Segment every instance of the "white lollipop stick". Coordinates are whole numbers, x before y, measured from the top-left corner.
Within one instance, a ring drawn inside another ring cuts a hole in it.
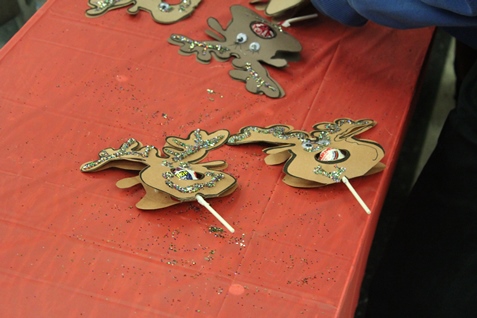
[[[309,14],[311,15],[307,15],[299,17],[291,18],[286,20],[281,23],[281,26],[286,27],[290,27],[290,24],[294,22],[304,21],[305,20],[314,18],[318,17],[318,14]]]
[[[343,176],[341,180],[347,187],[356,199],[358,202],[366,212],[367,214],[371,214],[371,211],[359,195],[350,183],[348,179],[344,176]]]
[[[217,218],[231,233],[234,233],[235,231],[233,227],[222,217],[221,217],[219,213],[214,210],[210,205],[202,196],[198,195],[196,195],[196,198],[199,204],[200,204],[203,206]]]

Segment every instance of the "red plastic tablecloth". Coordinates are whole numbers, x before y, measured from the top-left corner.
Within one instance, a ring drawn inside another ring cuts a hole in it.
[[[166,43],[171,33],[179,33],[206,41],[207,17],[214,16],[225,26],[230,19],[229,5],[247,1],[203,1],[191,17],[173,25],[157,25],[145,11],[132,17],[122,8],[95,19],[86,18],[87,1],[50,0],[0,52],[0,128],[2,153],[0,161],[0,272],[2,317],[133,317],[170,316],[243,317],[351,317],[356,306],[368,252],[408,119],[420,72],[433,30],[398,31],[370,24],[362,28],[348,28],[323,17],[287,29],[303,44],[302,59],[281,70],[267,68],[287,92],[280,100],[246,92],[244,84],[230,78],[231,63],[214,61],[208,66],[178,54],[178,47]],[[229,165],[226,171],[238,178],[238,189],[228,197],[208,200],[236,229],[235,234],[226,233],[220,238],[209,232],[209,225],[221,225],[198,203],[185,203],[159,211],[143,212],[133,206],[145,194],[140,187],[124,191],[115,187],[115,181],[131,174],[113,169],[91,174],[80,173],[80,164],[95,159],[102,148],[119,146],[130,137],[161,148],[169,135],[185,137],[197,127],[209,131],[227,129],[233,133],[248,125],[292,124],[296,129],[311,130],[313,124],[342,117],[375,119],[379,124],[359,137],[377,141],[386,149],[385,172],[352,180],[353,185],[374,213],[367,215],[342,183],[316,189],[295,189],[281,182],[281,167],[264,165],[263,145],[225,146],[212,152],[207,159],[226,159]]]

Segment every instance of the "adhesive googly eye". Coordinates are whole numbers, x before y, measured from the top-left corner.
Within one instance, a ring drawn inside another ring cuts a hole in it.
[[[249,46],[249,50],[253,52],[258,52],[260,49],[260,44],[257,42],[252,42]]]
[[[159,5],[159,9],[164,12],[169,12],[171,10],[171,6],[167,3],[165,2],[161,2]]]
[[[302,148],[306,150],[312,149],[313,147],[313,145],[310,140],[306,139],[308,140],[304,140],[302,143]]]
[[[239,44],[242,44],[246,42],[247,40],[247,35],[244,33],[240,33],[238,34],[237,34],[235,42]]]

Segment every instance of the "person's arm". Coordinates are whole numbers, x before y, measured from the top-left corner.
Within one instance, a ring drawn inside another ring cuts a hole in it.
[[[322,13],[343,24],[353,26],[360,26],[364,25],[367,21],[367,19],[358,13],[355,8],[351,6],[347,0],[310,0],[316,9]]]
[[[421,0],[422,2],[434,7],[449,11],[465,16],[477,16],[477,0],[457,0],[452,1],[446,0]]]
[[[360,26],[366,23],[367,20],[390,27],[402,29],[423,27],[430,26],[438,26],[444,28],[459,39],[474,47],[477,47],[477,0],[311,0],[314,6],[324,14],[344,24],[354,26]]]

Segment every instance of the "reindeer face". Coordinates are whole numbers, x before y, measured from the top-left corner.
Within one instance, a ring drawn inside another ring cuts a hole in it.
[[[232,19],[225,30],[220,30],[214,29],[225,39],[223,45],[228,48],[233,56],[251,62],[256,61],[260,61],[274,65],[274,59],[278,60],[275,56],[277,52],[284,52],[295,53],[301,51],[301,45],[295,38],[282,30],[280,26],[271,23],[252,11],[242,6],[231,6]],[[280,66],[282,62],[278,62]]]
[[[242,128],[239,134],[233,135],[228,139],[228,144],[233,145],[255,142],[265,142],[277,145],[263,150],[268,155],[264,161],[270,165],[285,163],[284,171],[288,174],[284,181],[291,185],[299,187],[313,187],[340,181],[344,174],[348,179],[380,171],[385,167],[379,161],[383,158],[384,152],[380,145],[374,142],[355,138],[354,136],[373,127],[377,123],[371,120],[365,120],[353,121],[349,119],[338,119],[332,123],[328,122],[315,125],[315,130],[310,133],[294,130],[290,126],[280,125],[265,127],[250,127]]]
[[[131,138],[117,149],[107,148],[100,152],[98,160],[87,162],[81,166],[81,171],[86,172],[98,171],[113,167],[123,169],[140,171],[139,176],[118,180],[117,187],[126,188],[141,184],[146,191],[146,195],[136,206],[142,209],[155,209],[162,208],[185,201],[195,200],[197,195],[208,198],[228,195],[236,189],[236,180],[231,176],[221,171],[227,164],[223,161],[215,161],[204,163],[197,163],[206,156],[208,152],[224,144],[229,136],[229,132],[225,130],[220,130],[210,134],[201,130],[196,130],[186,138],[170,137],[166,139],[168,145],[162,149],[166,155],[162,156],[158,149],[152,146],[144,146],[139,142]]]
[[[174,162],[171,160],[165,160],[159,165],[151,166],[141,171],[140,176],[143,183],[159,191],[167,193],[172,197],[180,201],[192,201],[196,200],[195,196],[198,194],[206,198],[220,196],[236,186],[236,180],[231,176],[225,173],[211,169],[218,169],[223,168],[225,164],[223,161],[206,164],[192,164],[185,162]]]
[[[232,63],[235,68],[230,74],[232,78],[246,82],[246,89],[253,93],[262,93],[275,98],[284,96],[284,90],[269,75],[262,63],[268,64],[277,67],[285,67],[289,58],[296,58],[295,54],[301,51],[302,47],[296,39],[284,31],[278,26],[269,22],[253,11],[242,6],[235,5],[231,7],[232,19],[224,30],[215,18],[208,18],[208,24],[211,29],[206,33],[218,41],[196,41],[182,35],[172,34],[169,43],[181,46],[180,52],[184,54],[196,54],[198,61],[209,64],[214,54],[220,61],[225,61],[231,57],[235,58]]]

